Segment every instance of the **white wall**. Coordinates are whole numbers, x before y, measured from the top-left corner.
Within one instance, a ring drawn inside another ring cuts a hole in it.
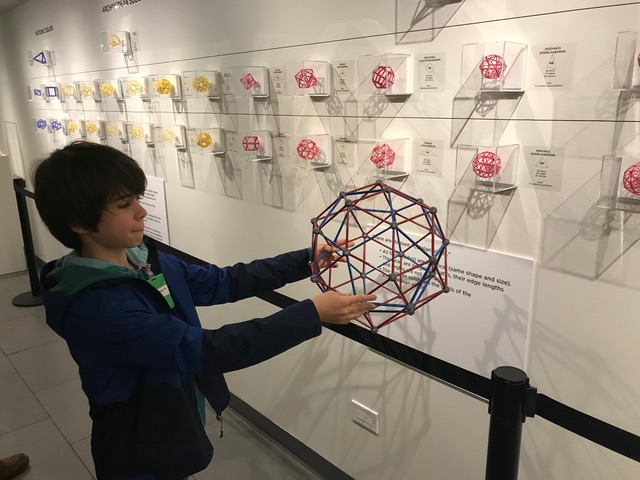
[[[7,156],[0,156],[0,213],[0,221],[3,227],[0,233],[0,274],[5,274],[25,270],[25,264],[22,241],[12,182],[12,172],[5,133],[4,123],[10,111],[3,95],[0,102],[0,153]],[[4,41],[0,41],[0,92],[6,92],[10,90],[9,76],[6,67],[6,53]],[[3,18],[0,16],[0,38],[3,38]]]
[[[433,41],[396,45],[394,35],[396,12],[415,8],[416,1],[236,2],[225,2],[146,0],[109,13],[100,13],[105,2],[30,1],[4,17],[11,96],[16,105],[6,119],[18,122],[26,160],[40,158],[53,147],[46,135],[31,133],[30,118],[39,112],[24,98],[25,85],[44,81],[44,67],[26,65],[26,51],[46,48],[55,51],[57,81],[128,76],[122,57],[99,54],[98,31],[126,29],[139,32],[141,49],[138,55],[141,75],[248,65],[280,66],[288,60],[311,59],[338,61],[374,53],[447,53],[446,88],[440,93],[414,94],[392,122],[380,120],[374,126],[386,134],[451,141],[453,102],[459,88],[462,44],[505,40],[533,45],[573,42],[577,45],[572,89],[557,91],[531,88],[537,67],[530,52],[525,94],[499,142],[563,148],[565,159],[561,190],[532,189],[520,184],[490,245],[471,234],[467,240],[494,251],[530,258],[536,262],[527,366],[532,384],[548,396],[635,433],[640,433],[639,392],[636,367],[639,363],[638,282],[639,251],[635,241],[639,233],[634,215],[623,217],[624,223],[606,230],[600,210],[595,209],[602,155],[613,152],[619,93],[610,89],[617,32],[639,28],[639,5],[606,7],[619,2],[586,0],[522,2],[467,0]],[[415,373],[327,331],[318,339],[264,364],[229,376],[233,392],[355,478],[483,478],[488,420],[486,405]],[[199,257],[222,265],[308,245],[311,219],[336,197],[335,179],[322,174],[299,175],[285,166],[280,171],[232,159],[233,178],[213,161],[195,165],[198,181],[196,190],[181,187],[174,152],[168,152],[166,185],[172,245]],[[520,479],[636,479],[640,474],[640,465],[553,426],[539,417],[525,423]],[[437,205],[446,224],[454,187],[455,148],[445,148],[442,177],[411,176],[402,189]],[[204,324],[211,326],[266,314],[273,308],[258,300],[201,311]],[[282,98],[265,125],[274,127],[279,121],[285,134],[317,127],[319,121],[299,122],[286,114],[315,111],[311,104]],[[381,413],[381,433],[375,437],[350,422],[350,399],[354,398]],[[38,225],[38,254],[48,260],[62,251]],[[303,282],[286,288],[284,292],[298,299],[316,294],[311,284]],[[336,178],[344,186],[362,184],[363,179],[350,169],[338,169]],[[635,128],[637,99],[633,98],[623,128]],[[342,119],[333,120],[328,133],[339,136]],[[54,31],[36,38],[33,31],[54,24]],[[361,116],[365,99],[358,98],[356,106]],[[627,154],[640,155],[629,144]],[[193,123],[204,120],[193,114]]]

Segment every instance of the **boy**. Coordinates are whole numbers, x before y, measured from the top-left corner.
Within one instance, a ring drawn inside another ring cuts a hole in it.
[[[35,198],[39,213],[52,234],[74,252],[46,265],[40,274],[48,325],[65,339],[79,368],[83,389],[89,400],[92,429],[92,451],[98,480],[179,480],[206,468],[214,451],[204,431],[204,396],[219,416],[230,400],[223,373],[257,364],[321,333],[321,322],[344,324],[373,308],[374,295],[346,295],[328,291],[267,317],[229,325],[216,330],[203,330],[194,307],[237,301],[310,276],[309,254],[306,249],[227,268],[193,266],[157,251],[152,240],[143,239],[145,209],[137,202],[147,186],[145,174],[134,160],[114,148],[78,141],[56,152],[37,166],[35,174]],[[329,262],[335,248],[324,245],[318,247]]]

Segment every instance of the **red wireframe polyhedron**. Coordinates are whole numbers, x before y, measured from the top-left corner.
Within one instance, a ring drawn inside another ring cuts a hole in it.
[[[395,152],[388,144],[384,143],[375,147],[372,152],[369,158],[375,164],[378,169],[382,169],[391,166],[394,162],[396,154]]]
[[[375,87],[379,89],[387,88],[392,86],[395,82],[395,73],[392,68],[393,67],[380,65],[373,70],[371,79]]]
[[[499,174],[501,167],[501,158],[496,154],[489,151],[484,151],[476,154],[472,162],[472,167],[473,171],[478,177],[485,178],[491,178]]]
[[[255,86],[258,82],[255,79],[251,73],[247,73],[246,75],[240,78],[240,81],[246,90],[248,90]]]
[[[296,149],[298,154],[301,158],[309,161],[314,159],[319,152],[319,148],[317,144],[313,140],[309,139],[304,139],[299,142]]]
[[[484,78],[491,79],[497,79],[501,77],[504,72],[506,68],[506,63],[500,55],[493,54],[485,56],[479,67],[482,74]]]
[[[376,308],[357,321],[375,331],[394,322],[407,315],[413,315],[417,309],[450,290],[447,283],[447,246],[450,242],[445,238],[435,208],[379,181],[348,192],[344,192],[316,218],[311,220],[313,226],[312,249],[314,253],[319,244],[326,243],[339,249],[330,262],[326,262],[327,251],[314,257],[311,262],[312,275],[311,280],[323,291],[330,290],[347,293],[367,293],[376,295]]]
[[[257,151],[260,147],[260,141],[258,137],[256,136],[244,136],[242,140],[243,149],[246,151]]]
[[[294,76],[299,88],[303,89],[309,88],[315,85],[318,81],[314,73],[313,69],[309,68],[304,68],[294,75]]]
[[[640,196],[640,163],[635,163],[637,164],[632,165],[626,169],[623,175],[623,185],[626,190],[635,195]]]

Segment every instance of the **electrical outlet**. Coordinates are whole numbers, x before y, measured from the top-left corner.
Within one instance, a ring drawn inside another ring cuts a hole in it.
[[[378,413],[363,405],[355,400],[352,399],[352,420],[357,424],[375,434],[378,435]]]

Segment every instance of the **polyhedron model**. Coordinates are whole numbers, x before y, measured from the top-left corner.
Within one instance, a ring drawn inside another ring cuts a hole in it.
[[[635,195],[640,196],[640,163],[637,163],[627,168],[623,174],[623,185],[626,190],[631,193]]]
[[[501,77],[507,66],[504,60],[500,55],[492,54],[484,57],[479,67],[482,74],[484,78],[489,79],[497,79]]]
[[[246,90],[250,90],[253,87],[258,83],[255,79],[251,73],[247,73],[246,75],[240,78],[240,81]]]
[[[379,89],[391,87],[395,82],[395,73],[392,67],[380,65],[376,67],[373,71],[372,76],[372,81],[375,87]]]
[[[246,151],[258,151],[260,147],[260,141],[258,137],[256,136],[244,136],[242,140],[243,149]]]
[[[309,68],[303,68],[294,75],[294,76],[299,88],[309,88],[315,85],[318,81],[314,73],[313,69]]]
[[[298,144],[296,149],[299,156],[303,159],[311,161],[315,158],[319,151],[319,147],[313,140],[309,139],[302,139]]]
[[[499,174],[501,167],[501,158],[496,154],[489,151],[484,151],[476,154],[472,162],[472,168],[474,173],[481,178],[492,178]]]
[[[449,290],[447,279],[447,247],[449,240],[445,238],[435,208],[380,181],[348,192],[344,192],[316,218],[310,220],[313,226],[312,249],[314,253],[319,244],[326,243],[339,249],[335,259],[326,266],[320,267],[321,262],[328,253],[324,252],[311,260],[312,280],[323,291],[376,294],[376,309],[364,314],[364,319],[356,320],[375,331],[407,315],[413,315],[417,309]],[[410,235],[404,228],[412,230]]]
[[[384,143],[375,147],[372,152],[369,158],[375,164],[378,169],[382,169],[391,166],[394,162],[396,154],[395,152],[388,144]]]

